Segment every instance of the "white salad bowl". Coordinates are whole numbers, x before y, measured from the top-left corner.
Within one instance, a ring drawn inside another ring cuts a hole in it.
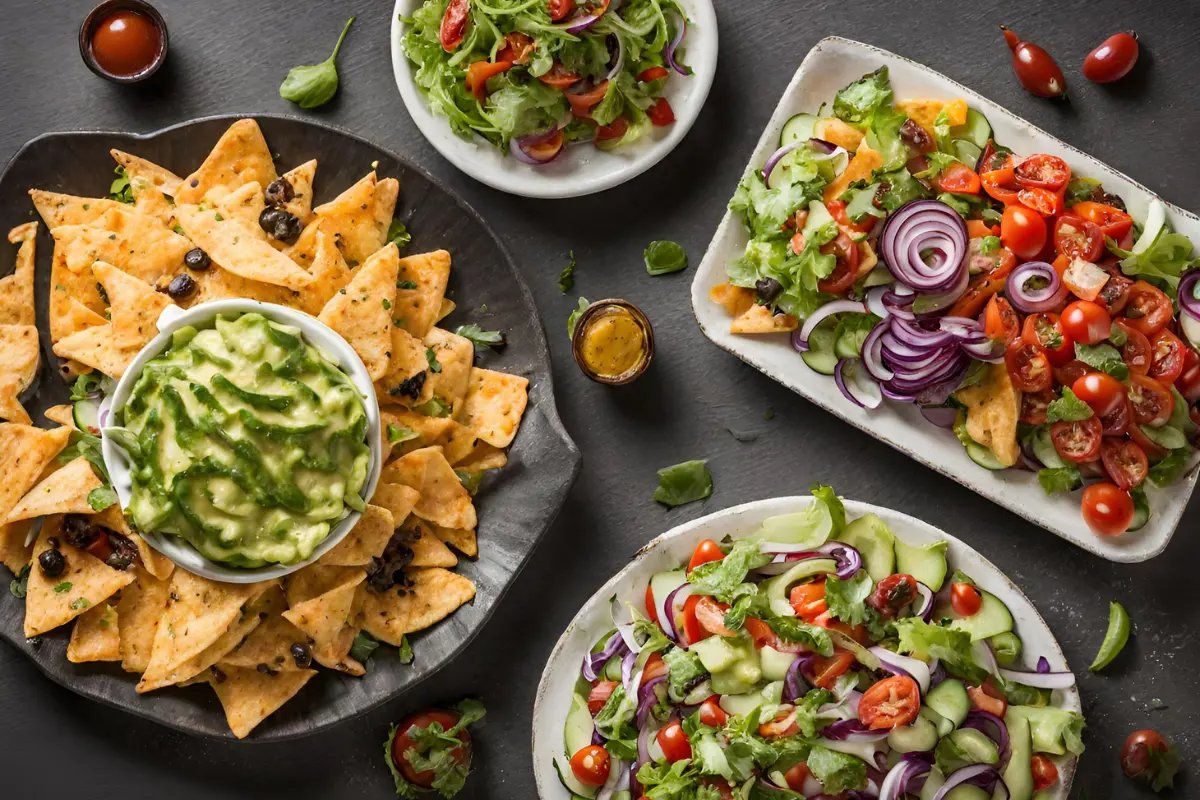
[[[553,759],[564,752],[564,725],[583,659],[597,639],[613,628],[609,600],[642,609],[645,599],[645,588],[652,574],[677,568],[686,562],[697,544],[704,539],[740,538],[756,531],[767,518],[805,510],[815,499],[797,496],[763,500],[736,506],[678,526],[645,545],[632,561],[591,596],[564,631],[548,660],[534,698],[532,748],[535,778],[541,800],[566,800],[572,796],[558,778]],[[946,555],[949,567],[960,569],[1006,605],[1014,618],[1014,630],[1023,642],[1021,661],[1025,666],[1014,665],[1014,669],[1032,670],[1039,656],[1045,656],[1052,671],[1069,671],[1067,661],[1051,630],[1031,602],[997,567],[964,542],[922,521],[902,513],[863,502],[845,500],[846,517],[853,519],[872,512],[887,524],[896,537],[917,547],[943,540],[948,544]],[[1068,796],[1078,759],[1070,756],[1053,757],[1061,778],[1050,791],[1047,800],[1065,800]],[[1080,693],[1074,688],[1054,692],[1054,705],[1070,710],[1081,711]]]
[[[185,326],[204,326],[218,315],[237,315],[256,312],[274,321],[299,328],[304,340],[318,349],[345,371],[360,395],[368,419],[367,442],[370,449],[370,465],[361,496],[366,502],[373,496],[382,467],[382,442],[378,404],[372,381],[363,362],[345,339],[312,316],[283,306],[244,299],[229,299],[202,303],[187,310],[172,306],[164,309],[157,321],[158,333],[134,358],[113,391],[100,405],[102,454],[121,508],[128,508],[132,497],[132,483],[127,455],[108,433],[110,429],[105,422],[124,406],[146,363],[163,352],[171,343],[173,332]],[[188,572],[216,581],[235,583],[249,583],[280,578],[311,564],[338,544],[361,517],[360,512],[347,508],[348,513],[334,524],[329,534],[306,560],[292,564],[274,564],[256,568],[235,568],[209,559],[180,537],[149,531],[138,531],[148,544]]]
[[[833,378],[810,370],[791,345],[787,334],[749,336],[730,334],[730,316],[708,297],[711,288],[726,281],[726,264],[742,254],[748,237],[739,218],[727,211],[717,229],[692,284],[692,309],[703,332],[711,341],[812,402],[920,462],[1032,522],[1103,558],[1120,562],[1140,562],[1161,553],[1173,535],[1197,482],[1196,465],[1165,489],[1145,484],[1152,513],[1144,528],[1115,537],[1099,536],[1090,531],[1080,513],[1080,492],[1046,496],[1034,473],[1013,468],[993,473],[974,463],[954,435],[927,422],[914,405],[887,401],[872,411],[858,407],[839,391]],[[755,150],[748,168],[759,168],[777,147],[782,127],[793,114],[816,111],[846,85],[886,64],[896,98],[964,99],[987,117],[999,142],[1022,154],[1047,153],[1064,158],[1076,174],[1101,180],[1106,188],[1123,197],[1133,218],[1144,221],[1154,194],[1128,177],[1036,127],[975,92],[922,65],[882,49],[837,37],[823,39],[808,53],[784,93]],[[1200,217],[1167,203],[1167,218],[1174,230],[1200,242]]]
[[[402,100],[413,122],[438,152],[464,173],[494,188],[512,194],[537,198],[568,198],[602,191],[634,178],[659,162],[681,141],[696,120],[710,90],[715,73],[718,50],[717,20],[711,0],[679,0],[690,20],[684,45],[685,61],[694,71],[689,77],[671,73],[665,92],[677,119],[671,126],[656,130],[637,141],[611,151],[601,151],[587,141],[569,147],[552,162],[538,166],[524,164],[476,135],[471,141],[456,136],[445,118],[434,114],[414,80],[414,66],[402,50],[401,41],[408,27],[399,18],[410,16],[424,0],[396,0],[390,33],[393,71]]]

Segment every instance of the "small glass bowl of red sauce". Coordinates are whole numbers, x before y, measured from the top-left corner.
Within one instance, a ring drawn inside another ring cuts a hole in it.
[[[82,59],[94,73],[108,80],[119,83],[135,83],[153,75],[165,60],[169,44],[166,24],[158,10],[144,0],[105,0],[88,14],[80,28],[79,45]]]

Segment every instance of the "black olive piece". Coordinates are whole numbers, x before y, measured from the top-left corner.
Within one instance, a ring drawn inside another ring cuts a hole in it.
[[[310,667],[312,663],[312,654],[311,649],[307,644],[301,643],[296,643],[291,646],[290,653],[297,667],[302,669],[306,669]]]
[[[258,222],[263,231],[270,235],[273,231],[280,214],[283,213],[280,209],[272,207],[266,207],[260,214]]]
[[[211,257],[202,249],[197,247],[190,250],[185,254],[184,259],[185,266],[190,269],[196,271],[203,271],[208,269],[211,265]]]
[[[133,562],[138,552],[135,545],[129,538],[115,532],[108,531],[109,545],[113,548],[113,552],[106,558],[105,562],[110,568],[125,571]]]
[[[269,236],[292,245],[300,237],[303,227],[298,217],[280,208],[268,207],[260,214],[259,225]]]
[[[420,396],[428,372],[423,371],[417,373],[411,377],[402,382],[399,387],[395,387],[389,390],[389,394],[396,396],[406,396],[414,400]]]
[[[774,301],[782,292],[783,288],[780,282],[773,278],[766,277],[758,280],[755,284],[756,295],[759,301],[764,304],[768,304]]]
[[[274,676],[278,674],[278,670],[273,669],[265,663],[261,663],[256,666],[257,671],[265,675]]]
[[[42,552],[38,558],[39,565],[43,573],[48,577],[56,577],[62,574],[66,566],[66,560],[60,551],[53,549],[49,549]]]
[[[85,516],[72,514],[65,517],[63,525],[66,540],[71,546],[81,549],[86,549],[103,531],[99,528],[90,524]]]
[[[281,206],[294,199],[295,195],[294,189],[290,182],[284,177],[280,177],[267,186],[264,193],[265,200],[268,206]]]
[[[179,274],[174,277],[167,286],[166,293],[172,298],[178,300],[183,299],[191,295],[196,289],[196,281],[187,274]]]
[[[912,119],[908,119],[900,126],[899,135],[902,141],[909,145],[920,154],[928,153],[937,149],[936,144],[928,132]]]
[[[56,550],[60,549],[60,543],[58,537],[48,537],[47,542],[48,546]]]

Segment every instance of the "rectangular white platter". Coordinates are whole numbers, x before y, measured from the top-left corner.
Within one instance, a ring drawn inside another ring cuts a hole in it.
[[[810,370],[791,346],[787,335],[740,336],[729,333],[730,318],[721,306],[709,300],[709,289],[726,281],[726,264],[741,255],[748,238],[742,221],[727,211],[718,228],[692,283],[692,308],[703,332],[716,344],[807,399],[920,462],[1032,522],[1103,558],[1120,562],[1141,562],[1161,553],[1173,535],[1198,478],[1194,463],[1188,473],[1164,490],[1146,485],[1153,515],[1141,530],[1116,537],[1101,537],[1091,532],[1080,515],[1079,494],[1046,496],[1033,473],[1016,469],[990,472],[972,462],[954,435],[925,421],[915,406],[887,401],[875,410],[861,409],[842,396],[833,379]],[[1153,193],[1135,181],[1043,131],[973,91],[920,64],[881,49],[835,36],[821,40],[807,55],[785,91],[747,167],[758,169],[777,147],[782,126],[794,113],[814,113],[823,104],[830,104],[837,90],[886,64],[896,98],[964,99],[989,119],[996,140],[1019,154],[1048,153],[1064,158],[1077,174],[1102,180],[1105,188],[1123,197],[1135,219],[1144,220]],[[1200,242],[1200,218],[1168,203],[1168,220],[1174,229]]]

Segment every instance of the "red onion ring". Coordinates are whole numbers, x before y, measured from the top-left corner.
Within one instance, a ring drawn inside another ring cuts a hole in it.
[[[551,127],[545,131],[538,133],[510,139],[509,152],[523,163],[531,165],[542,165],[554,160],[563,150],[562,144],[550,157],[543,157],[535,156],[530,150],[534,147],[545,143],[553,138],[560,130],[556,127]]]
[[[996,766],[997,770],[1003,770],[1008,762],[1010,754],[1010,742],[1006,725],[1000,717],[992,713],[980,710],[971,710],[959,728],[971,728],[981,731],[997,744],[999,756]]]
[[[1053,266],[1045,262],[1031,261],[1018,266],[1007,278],[1005,292],[1007,298],[1017,310],[1027,314],[1043,312],[1058,307],[1065,299],[1069,290],[1062,281]],[[1041,289],[1027,289],[1026,285],[1032,278],[1043,278],[1048,284]]]
[[[1064,672],[1030,672],[999,668],[998,673],[1005,679],[1036,688],[1049,689],[1067,689],[1075,685],[1076,681],[1073,673],[1068,671]]]
[[[939,294],[948,292],[957,286],[966,272],[965,258],[969,242],[964,221],[952,208],[935,200],[913,201],[903,206],[887,220],[880,241],[881,256],[889,270],[900,282],[921,293]],[[932,253],[929,264],[921,257],[926,250]]]
[[[854,576],[862,566],[862,558],[858,550],[852,546],[841,542],[828,542],[814,549],[814,552],[824,556],[832,556],[837,563],[835,575],[842,580],[846,580]]]
[[[808,350],[808,341],[813,330],[823,321],[833,314],[846,312],[855,313],[868,313],[864,302],[847,300],[832,301],[822,306],[806,319],[804,324],[792,337],[793,346],[802,351]]]
[[[625,63],[625,47],[623,43],[623,39],[619,36],[614,36],[617,42],[617,57],[612,67],[606,77],[606,80],[613,80],[619,75],[623,68]]]
[[[678,19],[675,34],[665,49],[665,58],[668,65],[678,73],[685,76],[691,76],[693,72],[692,68],[677,61],[674,53],[681,44],[687,32],[687,19],[675,9],[671,9],[667,14]]]
[[[930,587],[918,581],[917,584],[917,590],[919,597],[919,602],[914,600],[913,607],[914,615],[919,616],[924,622],[929,622],[931,618],[934,605],[934,594]]]
[[[901,655],[881,646],[874,646],[869,649],[879,660],[883,670],[892,674],[910,677],[918,684],[922,695],[926,694],[930,687],[931,672],[928,664],[912,657]]]
[[[1179,284],[1177,294],[1179,307],[1194,319],[1200,320],[1200,299],[1196,294],[1197,283],[1200,279],[1200,269],[1194,269],[1185,273]]]
[[[835,383],[844,396],[858,406],[869,410],[877,408],[882,403],[882,396],[879,392],[876,384],[868,380],[863,380],[858,371],[860,362],[859,358],[843,359],[837,362],[834,373]]]
[[[954,771],[938,791],[933,795],[933,800],[944,800],[951,790],[964,783],[970,783],[993,793],[993,800],[1008,800],[1010,793],[1000,773],[995,767],[984,764],[973,764]]]
[[[595,24],[608,10],[610,5],[609,0],[603,0],[602,5],[590,7],[590,10],[586,7],[564,23],[565,30],[570,33],[579,33]]]
[[[901,800],[909,793],[910,783],[929,774],[933,766],[927,754],[919,753],[909,753],[902,757],[898,763],[888,772],[880,787],[879,800]]]
[[[863,742],[877,742],[887,738],[891,730],[875,730],[867,728],[862,722],[857,719],[837,721],[827,726],[820,731],[820,735],[824,738],[834,741]]]

